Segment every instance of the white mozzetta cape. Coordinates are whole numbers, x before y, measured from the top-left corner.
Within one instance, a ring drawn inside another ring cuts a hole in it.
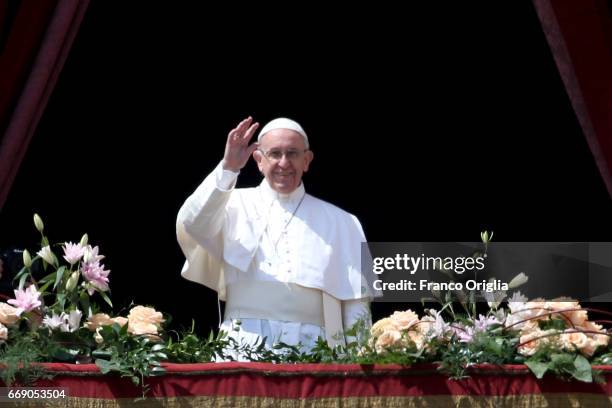
[[[261,190],[264,186],[253,188],[224,190],[218,187],[217,178],[222,170],[219,165],[186,201],[179,211],[177,222],[177,238],[186,259],[182,272],[183,277],[206,286],[217,291],[221,300],[226,299],[226,280],[230,268],[245,273],[250,267],[265,232],[270,202]],[[363,230],[356,217],[329,203],[306,194],[290,226],[301,240],[296,246],[294,268],[290,282],[307,287],[319,289],[340,300],[362,299],[373,296],[361,274],[361,243],[366,241]]]

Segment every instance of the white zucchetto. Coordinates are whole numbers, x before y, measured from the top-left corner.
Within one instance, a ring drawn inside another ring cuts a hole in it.
[[[272,130],[279,129],[287,129],[295,131],[303,136],[305,142],[306,148],[309,148],[309,141],[306,133],[303,129],[300,124],[293,120],[286,118],[276,118],[265,125],[261,130],[256,141],[260,142],[263,136],[268,132]]]

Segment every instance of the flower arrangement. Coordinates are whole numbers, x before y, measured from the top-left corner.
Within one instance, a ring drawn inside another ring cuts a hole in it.
[[[440,367],[456,378],[463,377],[471,365],[483,363],[502,364],[526,364],[537,377],[541,378],[549,371],[566,378],[570,377],[587,382],[592,382],[594,373],[591,364],[607,364],[612,362],[612,353],[610,349],[610,332],[597,322],[589,320],[588,311],[612,316],[610,312],[582,307],[577,301],[563,298],[547,301],[543,299],[528,300],[518,291],[509,297],[505,291],[481,293],[489,310],[478,314],[475,299],[480,295],[473,293],[449,293],[436,293],[435,297],[443,307],[439,310],[428,309],[422,318],[410,310],[395,313],[376,322],[370,330],[368,343],[361,355],[367,354],[384,357],[386,361],[399,363],[432,362],[440,363]],[[514,289],[528,281],[527,276],[520,272],[507,286]],[[481,236],[486,249],[492,236],[485,232]],[[452,306],[457,303],[463,306],[464,313],[456,313]],[[448,318],[443,318],[443,312],[447,312]]]
[[[7,368],[2,373],[2,378],[7,385],[16,380],[27,383],[41,375],[40,369],[31,363],[43,361],[57,361],[77,363],[95,362],[104,371],[114,370],[131,377],[135,384],[141,384],[144,376],[164,373],[159,361],[167,359],[160,335],[165,320],[161,313],[152,308],[138,305],[131,308],[126,317],[120,316],[111,317],[106,313],[101,312],[96,300],[101,299],[111,308],[109,281],[110,270],[106,269],[98,247],[89,245],[87,234],[83,235],[79,243],[66,242],[52,247],[44,232],[44,225],[40,216],[34,214],[34,225],[41,235],[41,248],[33,258],[28,250],[23,251],[23,267],[15,277],[17,284],[13,298],[0,303],[0,340],[4,343],[0,352],[0,359]],[[110,364],[114,350],[126,355],[139,355],[140,361],[133,360],[128,364]],[[39,278],[34,277],[42,272],[47,275]]]
[[[48,376],[37,362],[59,361],[77,363],[95,362],[103,373],[116,373],[129,378],[146,393],[146,377],[164,374],[163,362],[190,363],[229,360],[238,355],[247,360],[283,363],[394,363],[399,364],[438,363],[440,368],[454,378],[464,377],[473,364],[526,364],[539,379],[547,372],[587,382],[600,379],[591,365],[612,363],[608,329],[604,329],[597,320],[589,320],[589,312],[612,313],[583,307],[577,302],[567,299],[529,301],[517,291],[509,297],[506,291],[474,293],[435,292],[434,297],[442,306],[438,309],[428,309],[420,316],[411,310],[397,311],[369,326],[364,318],[344,333],[349,343],[331,348],[321,337],[313,349],[306,352],[298,345],[277,344],[270,348],[265,345],[265,338],[253,345],[239,344],[223,331],[201,339],[195,332],[195,327],[181,333],[166,330],[164,326],[169,319],[153,308],[140,305],[133,306],[124,317],[102,309],[97,303],[100,299],[111,309],[109,270],[105,266],[98,247],[89,245],[87,233],[76,243],[68,242],[52,246],[44,233],[44,223],[38,215],[34,215],[34,225],[41,235],[41,247],[33,258],[26,249],[23,253],[23,268],[15,277],[14,297],[0,304],[0,377],[6,383],[30,384],[38,378]],[[529,279],[521,272],[507,285],[514,290]],[[480,310],[475,301],[481,295],[484,299],[488,310]],[[481,235],[486,250],[492,236],[485,232]],[[462,312],[454,311],[459,304]],[[36,278],[42,271],[45,276]]]
[[[297,346],[278,345],[273,351],[264,347],[265,338],[255,345],[239,344],[223,332],[202,339],[195,334],[195,325],[189,331],[167,332],[164,326],[169,319],[152,307],[134,305],[125,316],[113,315],[112,311],[103,311],[97,302],[103,301],[109,309],[113,307],[110,297],[110,272],[102,262],[104,258],[97,246],[90,245],[88,235],[84,234],[79,243],[66,242],[58,245],[50,245],[41,216],[34,214],[34,224],[41,237],[40,249],[33,258],[28,250],[23,251],[23,267],[15,277],[16,286],[14,297],[0,304],[0,378],[7,386],[15,382],[28,386],[38,378],[50,376],[37,362],[95,363],[103,373],[116,373],[129,378],[146,393],[146,377],[164,374],[163,362],[191,363],[233,359],[232,355],[243,355],[252,360],[281,362],[298,360],[306,357]]]
[[[549,302],[520,300],[520,293],[508,301],[509,310],[501,309],[494,313],[473,318],[467,316],[454,319],[444,319],[441,312],[430,308],[422,318],[410,310],[395,313],[376,322],[371,329],[367,349],[370,353],[387,357],[387,362],[407,363],[424,362],[437,362],[454,377],[463,377],[469,366],[482,363],[505,364],[526,364],[539,379],[549,370],[563,376],[571,376],[579,380],[592,382],[592,373],[590,359],[594,362],[610,363],[611,357],[609,349],[609,332],[595,322],[587,320],[587,311],[576,302],[558,300]]]

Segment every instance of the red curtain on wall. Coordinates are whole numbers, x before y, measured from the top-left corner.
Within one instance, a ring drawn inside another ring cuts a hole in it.
[[[88,5],[90,0],[38,0],[26,1],[0,0],[0,189],[0,210],[4,204],[35,129],[53,89]]]
[[[533,0],[536,9],[562,79],[573,106],[575,112],[609,193],[612,197],[612,0]]]

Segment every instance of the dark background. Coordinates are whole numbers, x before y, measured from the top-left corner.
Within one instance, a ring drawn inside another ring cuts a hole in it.
[[[116,312],[131,302],[150,304],[174,316],[176,323],[187,326],[194,317],[203,333],[217,324],[216,297],[214,292],[179,277],[183,258],[175,239],[175,217],[181,203],[221,159],[227,132],[248,114],[262,123],[280,115],[297,119],[308,132],[316,160],[304,181],[309,192],[358,216],[370,241],[477,241],[481,230],[494,230],[497,241],[611,241],[610,200],[564,89],[530,0],[435,6],[405,6],[378,4],[324,6],[305,2],[298,5],[205,7],[194,2],[169,3],[93,1],[0,217],[0,248],[36,248],[38,237],[31,222],[33,211],[42,215],[51,241],[78,240],[85,231],[106,256]],[[253,163],[249,163],[240,176],[239,186],[257,185],[260,179]],[[374,317],[408,305],[374,305]]]

